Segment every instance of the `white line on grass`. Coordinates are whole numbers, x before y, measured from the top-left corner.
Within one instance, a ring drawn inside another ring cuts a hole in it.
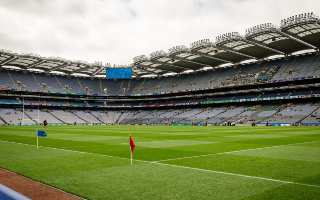
[[[86,154],[97,155],[113,158],[125,159],[127,160],[130,158],[126,158],[117,156],[113,156],[105,154],[95,153],[83,151],[70,150],[70,149],[59,148],[46,146],[40,146],[39,144],[39,147],[50,149],[60,150],[63,151],[77,153],[82,154]],[[29,144],[17,142],[9,141],[0,139],[0,142],[9,143],[18,144],[28,146],[35,146],[37,145],[31,144]],[[147,160],[146,162],[148,162]]]
[[[160,165],[186,169],[195,170],[203,172],[207,172],[211,173],[227,175],[240,177],[252,179],[262,180],[281,183],[286,184],[291,184],[310,187],[316,188],[320,188],[320,185],[307,184],[303,183],[281,180],[277,179],[269,178],[254,176],[247,175],[234,173],[221,171],[211,170],[207,169],[197,168],[179,165],[156,162],[143,160],[139,160],[135,159],[135,161],[144,162],[144,163]],[[102,156],[106,157],[123,159],[130,160],[130,158],[126,158],[122,157],[114,156],[103,154],[87,152],[72,150],[60,148],[51,147],[43,146],[39,146],[39,147],[58,150],[67,151],[75,153],[86,154]],[[35,145],[16,142],[4,140],[0,139],[0,142],[17,144],[21,145],[32,146],[37,146]],[[298,144],[300,143],[296,143],[294,144]],[[303,142],[306,143],[308,142]]]
[[[229,154],[241,152],[255,150],[260,150],[270,148],[280,147],[294,145],[300,144],[313,143],[318,141],[308,141],[310,142],[305,142],[293,143],[282,145],[275,145],[271,146],[263,147],[254,148],[246,149],[231,151],[215,153],[207,154],[198,155],[192,156],[180,157],[167,159],[155,161],[152,161],[155,163],[169,161],[180,160],[185,159],[189,159],[202,157],[206,157],[216,155]]]
[[[153,161],[153,164],[157,164],[162,165],[174,167],[183,168],[187,169],[196,170],[204,172],[208,172],[213,173],[226,175],[235,176],[247,178],[254,179],[263,180],[275,182],[286,184],[291,184],[304,186],[311,187],[320,188],[320,185],[307,184],[303,183],[296,182],[290,181],[281,180],[277,179],[269,178],[254,176],[247,175],[234,173],[221,171],[212,170],[199,168],[190,167],[186,166],[170,164],[162,163],[154,163]]]

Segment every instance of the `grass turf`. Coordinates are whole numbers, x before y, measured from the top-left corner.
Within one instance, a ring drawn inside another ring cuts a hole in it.
[[[188,127],[178,126],[174,127],[160,126],[51,126],[47,128],[48,138],[40,138],[40,147],[38,151],[35,147],[35,126],[23,127],[8,126],[0,128],[0,166],[83,197],[89,199],[220,199],[231,199],[242,200],[273,199],[320,199],[320,128],[316,127]],[[130,167],[128,137],[132,133],[137,143],[134,165]]]

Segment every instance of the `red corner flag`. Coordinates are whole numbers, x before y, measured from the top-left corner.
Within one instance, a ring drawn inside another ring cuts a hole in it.
[[[134,152],[135,148],[135,144],[133,136],[130,136],[130,149],[132,153]]]
[[[133,136],[130,136],[129,140],[130,148],[130,152],[131,150],[130,154],[131,166],[132,164],[133,159],[133,155],[135,148],[135,144]]]

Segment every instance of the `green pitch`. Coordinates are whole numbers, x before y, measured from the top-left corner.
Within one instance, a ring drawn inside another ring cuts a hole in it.
[[[88,199],[190,199],[267,200],[277,200],[320,199],[320,128],[314,127],[204,127],[129,126],[52,126],[47,128],[48,138],[40,138],[40,147],[38,151],[35,146],[35,133],[36,127],[0,127],[0,166]],[[134,135],[136,143],[136,148],[134,165],[130,166],[128,139],[130,134]]]

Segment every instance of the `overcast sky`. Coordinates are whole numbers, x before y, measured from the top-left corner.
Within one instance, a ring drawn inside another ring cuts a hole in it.
[[[278,25],[281,19],[300,13],[314,11],[318,16],[320,12],[320,0],[315,0],[0,0],[0,48],[22,53],[33,53],[48,57],[55,56],[75,60],[96,61],[109,62],[113,64],[130,64],[133,57],[142,54],[147,55],[156,50],[165,50],[176,45],[187,45],[196,40],[207,38],[213,39],[220,34],[233,31],[244,33],[246,28],[262,23],[271,22]]]

